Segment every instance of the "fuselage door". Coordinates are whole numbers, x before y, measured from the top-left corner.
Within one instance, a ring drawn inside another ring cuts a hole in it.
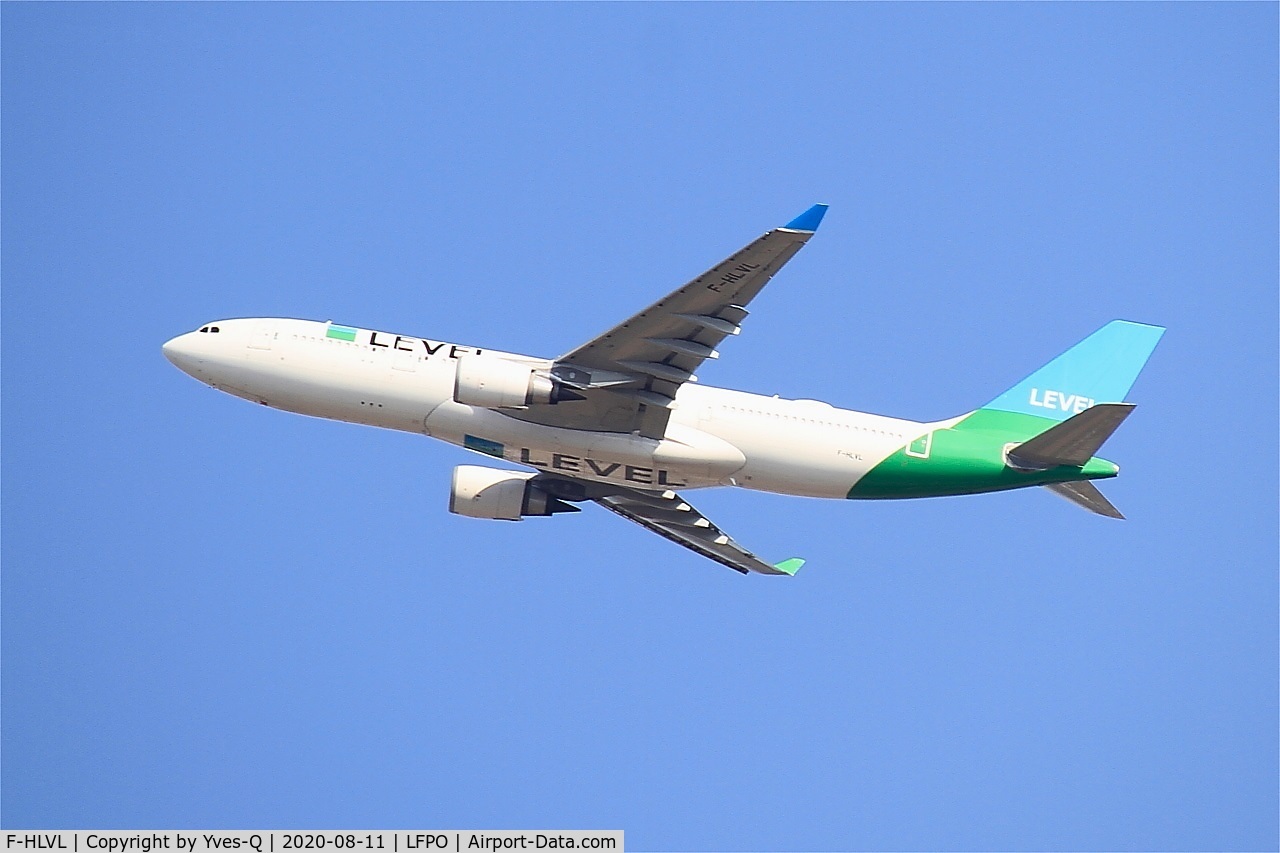
[[[248,345],[250,348],[262,350],[270,350],[276,335],[276,331],[272,323],[263,320],[262,322],[256,323],[251,334]]]
[[[932,431],[922,436],[917,437],[905,447],[904,452],[907,456],[923,459],[928,459],[930,455],[933,435]]]

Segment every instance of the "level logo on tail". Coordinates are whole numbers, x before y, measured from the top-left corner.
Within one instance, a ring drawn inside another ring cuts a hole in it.
[[[1134,408],[1124,398],[1165,330],[1159,327],[1117,320],[1106,325],[983,407],[934,429],[897,450],[861,478],[849,491],[848,498],[898,498],[966,494],[1043,485],[1093,511],[1114,517],[1122,517],[1088,481],[1117,476],[1118,466],[1094,455]]]
[[[1161,327],[1115,319],[986,405],[984,409],[1026,414],[1061,421],[1078,414],[1099,403],[1122,403],[1165,330]]]
[[[987,405],[984,409],[1033,415],[1060,423],[1007,450],[1007,463],[1024,471],[1043,471],[1061,467],[1084,468],[1135,407],[1131,404],[1122,402],[1166,329],[1160,327],[1115,319]],[[1092,512],[1115,518],[1125,517],[1087,479],[1045,484],[1051,491]]]

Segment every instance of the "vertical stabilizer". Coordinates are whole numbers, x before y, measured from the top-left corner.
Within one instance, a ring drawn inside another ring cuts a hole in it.
[[[1122,402],[1165,330],[1161,327],[1115,319],[986,405],[984,409],[1032,415],[1062,422],[1099,403]]]

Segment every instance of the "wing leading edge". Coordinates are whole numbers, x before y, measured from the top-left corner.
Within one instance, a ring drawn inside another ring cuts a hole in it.
[[[632,432],[655,439],[662,439],[677,390],[685,381],[695,381],[694,371],[708,359],[719,357],[716,348],[725,338],[739,333],[742,320],[749,314],[745,307],[813,235],[828,207],[818,203],[780,228],[773,229],[696,278],[620,324],[557,359],[551,372],[558,380],[586,398],[549,407],[535,407],[513,415],[534,422],[574,429]]]

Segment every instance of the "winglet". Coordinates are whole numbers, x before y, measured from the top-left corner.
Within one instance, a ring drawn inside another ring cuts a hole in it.
[[[811,232],[816,231],[828,208],[828,205],[819,203],[814,205],[782,227],[790,230],[807,231]]]
[[[791,558],[775,564],[774,568],[785,574],[792,576],[803,566],[806,561],[800,558]],[[819,219],[821,215],[819,212]]]

